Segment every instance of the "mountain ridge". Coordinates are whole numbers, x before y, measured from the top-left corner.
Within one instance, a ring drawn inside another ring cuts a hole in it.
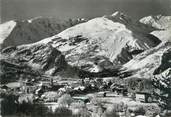
[[[42,66],[44,64],[48,64],[48,57],[53,61],[57,58],[50,55],[46,49],[51,51],[55,50],[60,52],[63,58],[59,60],[66,61],[60,66],[67,68],[62,70],[67,70],[71,72],[74,67],[76,76],[75,74],[74,76],[79,77],[79,72],[84,73],[91,76],[98,76],[98,73],[102,75],[107,73],[107,76],[113,76],[113,73],[120,70],[120,66],[125,66],[132,62],[130,61],[141,59],[137,57],[141,55],[143,60],[143,54],[149,51],[149,50],[154,51],[162,41],[156,37],[151,34],[151,32],[156,31],[156,27],[149,26],[146,24],[132,20],[130,17],[120,12],[117,12],[108,16],[98,17],[75,25],[64,30],[59,33],[34,43],[8,47],[2,50],[2,54],[7,54],[12,58],[19,58],[23,59],[28,57],[28,61],[24,62],[29,65],[35,65],[30,61],[35,59],[39,56],[46,56],[44,61],[40,61],[41,67],[38,67],[43,70],[45,74],[52,75],[59,75],[54,69],[59,65],[55,65],[55,62],[52,62],[49,69],[44,70]],[[45,48],[38,51],[37,56],[33,50],[38,47]],[[125,71],[122,69],[125,72],[132,72],[132,69]],[[149,69],[150,75],[155,75],[150,71]],[[16,53],[20,53],[20,51],[22,52],[21,56]],[[30,20],[31,21],[26,21],[29,23],[34,22]],[[144,57],[145,58],[149,55],[145,54]],[[136,66],[136,63],[131,65],[132,66]],[[27,51],[31,51],[31,53],[27,53]],[[154,54],[149,52],[152,56]],[[158,50],[162,53],[160,49]],[[143,65],[143,61],[141,64]],[[32,66],[30,67],[36,67]],[[65,74],[65,72],[62,73]]]
[[[72,26],[86,21],[85,19],[71,19],[64,21],[53,18],[48,18],[38,17],[36,18],[35,18],[27,20],[16,20],[10,21],[0,25],[0,29],[3,31],[0,34],[1,35],[0,39],[1,41],[0,45],[0,49],[2,49],[8,46],[15,46],[19,45],[24,44],[34,43],[43,39],[54,35],[57,34],[67,28]],[[7,24],[11,22],[13,22],[13,24],[15,24],[11,29],[10,33],[7,33],[6,32],[9,32],[9,29],[5,27],[9,27]],[[7,34],[6,35],[4,38],[3,36],[5,33]]]
[[[167,16],[158,15],[154,16],[148,16],[141,19],[140,18],[140,22],[149,26],[156,28],[156,30],[152,31],[151,34],[159,38],[160,40],[165,41],[171,41],[171,16]]]

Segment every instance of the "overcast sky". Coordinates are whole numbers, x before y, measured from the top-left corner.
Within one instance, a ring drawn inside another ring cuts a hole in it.
[[[171,15],[171,0],[0,0],[2,2],[1,5],[2,10],[1,8],[2,13],[1,14],[2,22],[14,19],[27,19],[39,16],[50,17],[50,16],[60,18],[60,19],[84,17],[86,18],[90,18],[111,14],[116,11],[121,11],[134,18],[140,18],[144,16],[151,15],[161,14],[166,15]]]

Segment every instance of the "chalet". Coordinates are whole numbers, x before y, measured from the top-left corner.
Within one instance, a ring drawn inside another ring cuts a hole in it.
[[[127,96],[128,90],[127,89],[127,85],[125,84],[120,84],[114,83],[110,86],[110,90],[113,92],[115,92],[116,90],[117,94],[123,93],[122,94],[124,95],[122,96]]]
[[[154,86],[153,88],[152,81],[150,79],[142,78],[137,78],[133,77],[135,78],[130,78],[126,79],[128,82],[128,93],[133,94],[133,95],[136,100],[136,101],[151,102],[152,102],[153,98]]]
[[[15,92],[20,91],[20,86],[21,86],[19,82],[12,82],[5,85]]]
[[[80,102],[81,101],[85,103],[91,102],[90,101],[88,97],[73,97],[73,98],[76,102]]]
[[[37,87],[34,82],[36,81],[32,79],[31,80],[29,79],[22,80],[24,79],[19,79],[18,83],[20,91],[22,92],[20,93],[25,93],[26,94],[30,93],[34,93],[34,92],[37,88]]]

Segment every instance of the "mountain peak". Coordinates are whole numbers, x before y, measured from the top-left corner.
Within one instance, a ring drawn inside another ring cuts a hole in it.
[[[132,24],[132,22],[133,20],[127,15],[122,12],[118,11],[115,12],[111,15],[106,17],[114,21],[116,21],[126,24]]]
[[[123,12],[118,11],[114,12],[111,16],[115,17],[120,16],[118,17],[122,16],[126,16]]]
[[[4,41],[12,31],[16,25],[16,22],[13,20],[6,22],[2,24],[0,24],[0,44],[4,42]]]
[[[41,16],[37,16],[39,17],[36,17],[26,20],[30,23],[32,23],[32,21],[44,18]],[[23,21],[25,21],[24,19]]]
[[[155,15],[157,16],[148,16],[141,19],[140,20],[141,23],[152,26],[153,27],[159,29],[167,29],[171,27],[171,16]]]

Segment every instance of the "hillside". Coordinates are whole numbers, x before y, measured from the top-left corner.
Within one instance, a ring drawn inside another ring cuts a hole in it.
[[[79,76],[75,76],[76,71],[65,62],[65,56],[63,56],[61,52],[54,48],[50,45],[40,44],[32,44],[28,45],[24,45],[15,47],[9,47],[3,50],[1,53],[5,58],[7,58],[15,64],[17,64],[20,66],[25,65],[31,68],[36,71],[38,71],[42,74],[44,74],[50,76],[56,76],[58,75],[64,77],[77,77]],[[6,67],[8,67],[7,65]]]
[[[152,78],[156,75],[164,75],[164,73],[168,73],[165,71],[168,71],[170,69],[171,65],[171,43],[169,42],[163,42],[158,46],[154,48],[152,48],[138,55],[123,66],[122,70],[125,72],[132,72],[132,76],[144,78]]]
[[[18,80],[20,79],[18,78],[24,78],[27,79],[25,78],[33,79],[31,78],[37,79],[35,78],[40,77],[41,73],[40,75],[39,71],[33,69],[25,64],[17,64],[13,61],[10,60],[12,59],[2,59],[1,57],[0,62],[0,67],[1,65],[0,74],[0,80],[1,84],[7,83],[10,82],[14,82]]]

